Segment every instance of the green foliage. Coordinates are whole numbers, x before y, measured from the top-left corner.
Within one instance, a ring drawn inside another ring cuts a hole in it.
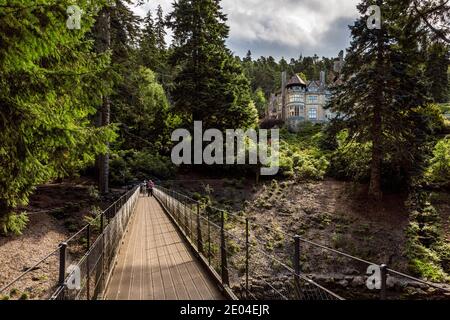
[[[14,213],[4,216],[2,220],[0,220],[1,224],[3,227],[3,232],[6,236],[9,232],[15,235],[21,235],[26,226],[29,221],[29,219],[26,213],[16,214],[17,213]]]
[[[424,74],[425,56],[424,47],[419,44],[425,35],[425,31],[421,29],[416,16],[399,14],[411,10],[411,1],[385,0],[383,4],[383,21],[381,30],[371,30],[367,28],[368,8],[374,2],[370,0],[362,0],[358,6],[361,16],[351,28],[352,38],[351,47],[348,49],[340,84],[335,88],[330,106],[339,116],[333,123],[349,130],[349,138],[353,141],[369,147],[374,150],[371,154],[370,186],[369,193],[377,198],[381,197],[381,181],[383,177],[387,180],[394,176],[403,186],[407,185],[409,179],[424,162],[423,151],[431,134],[430,129],[430,118],[425,116],[423,112],[429,102],[427,95],[428,85]],[[386,162],[390,163],[389,168],[385,166],[382,173],[382,167]]]
[[[108,57],[92,54],[92,42],[86,39],[86,35],[92,27],[96,13],[103,3],[84,0],[76,2],[84,12],[82,30],[69,30],[66,26],[67,15],[66,10],[72,1],[29,0],[25,5],[23,1],[9,0],[0,12],[0,94],[0,138],[2,142],[0,149],[0,218],[8,215],[18,206],[27,204],[29,196],[37,185],[55,178],[64,177],[94,162],[95,155],[106,152],[106,143],[114,138],[113,128],[93,128],[90,123],[90,117],[96,112],[96,108],[101,102],[101,97],[107,90],[100,76],[108,62]],[[3,223],[8,223],[9,219],[3,219]]]
[[[168,179],[173,177],[176,171],[176,170],[170,159],[170,158],[159,155],[146,150],[140,151],[128,150],[126,151],[120,151],[112,155],[110,167],[111,175],[111,183],[114,185],[124,185],[129,183],[151,178]]]
[[[99,189],[93,186],[89,186],[88,189],[88,193],[91,198],[95,200],[100,200],[100,194],[98,190]]]
[[[449,55],[450,46],[439,42],[435,42],[428,48],[425,74],[428,80],[431,96],[434,102],[439,103],[445,103],[449,101],[450,97],[450,88],[448,70],[450,63],[450,53]]]
[[[266,113],[267,103],[264,92],[263,91],[261,88],[258,88],[253,94],[253,101],[255,105],[257,110],[258,110],[258,114],[259,118],[264,118],[264,117]]]
[[[310,124],[306,124],[296,135],[283,130],[281,134],[280,149],[280,172],[283,177],[290,178],[296,177],[301,180],[322,180],[327,172],[330,164],[328,159],[329,155],[320,148],[322,134],[322,127]]]
[[[331,157],[330,175],[342,179],[350,179],[354,181],[367,181],[369,177],[371,158],[371,147],[370,143],[359,143],[348,139],[348,131],[344,130],[338,134],[337,139],[338,143],[338,147]]]
[[[333,79],[335,75],[333,69],[333,59],[324,57],[320,58],[316,55],[303,57],[302,55],[297,59],[291,59],[289,63],[283,58],[277,62],[273,56],[265,57],[261,57],[255,60],[252,59],[251,52],[248,52],[247,56],[242,61],[242,66],[247,77],[251,82],[251,89],[254,93],[260,87],[266,97],[269,97],[271,93],[276,92],[281,86],[281,74],[284,70],[288,73],[288,77],[298,74],[303,80],[319,80],[320,76],[320,71],[325,71],[329,80]]]
[[[28,300],[29,298],[29,294],[27,293],[22,293],[20,297],[19,296],[19,300]]]
[[[450,137],[446,137],[438,142],[435,147],[433,151],[433,157],[430,159],[428,168],[426,169],[425,176],[426,181],[439,184],[450,186]]]
[[[138,70],[131,70],[127,77],[127,81],[125,91],[131,96],[131,100],[115,99],[116,103],[113,107],[114,119],[120,123],[122,137],[119,147],[126,149],[139,149],[151,147],[158,151],[167,152],[170,145],[170,132],[179,122],[176,117],[172,116],[169,112],[169,104],[163,88],[157,81],[154,72],[141,66]]]
[[[181,0],[173,3],[173,10],[168,19],[168,25],[172,29],[174,38],[173,53],[170,60],[173,67],[180,68],[175,80],[176,84],[172,94],[175,110],[182,115],[187,125],[195,121],[203,121],[205,128],[227,129],[232,128],[246,128],[255,126],[257,122],[257,111],[252,101],[249,82],[243,72],[241,65],[231,54],[225,45],[225,41],[228,36],[229,28],[226,24],[226,15],[222,13],[219,1],[211,0]]]
[[[410,212],[410,222],[406,232],[407,238],[406,252],[409,259],[409,268],[413,273],[423,277],[432,281],[450,281],[450,260],[449,251],[450,245],[443,236],[442,232],[441,219],[435,208],[431,205],[429,195],[425,192],[417,190],[411,193],[406,205]]]
[[[84,222],[87,224],[91,225],[92,230],[96,232],[100,232],[101,230],[101,214],[100,216],[101,211],[99,210],[92,210],[91,215],[89,216],[85,216],[84,218]]]

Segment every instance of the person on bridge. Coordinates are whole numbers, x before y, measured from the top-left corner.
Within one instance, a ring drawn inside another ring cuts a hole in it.
[[[141,182],[140,190],[141,188],[141,193],[145,195],[146,194],[147,180],[144,180],[142,184]]]
[[[148,195],[149,197],[153,197],[153,192],[154,184],[152,180],[149,180],[147,183],[147,187]]]

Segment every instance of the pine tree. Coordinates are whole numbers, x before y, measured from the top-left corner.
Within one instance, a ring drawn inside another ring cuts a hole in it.
[[[334,109],[339,116],[335,123],[343,122],[350,132],[349,138],[362,142],[370,142],[372,149],[372,156],[370,177],[369,196],[379,200],[382,195],[382,171],[389,159],[392,172],[407,178],[420,162],[420,150],[427,136],[427,119],[421,112],[427,107],[427,88],[422,70],[419,66],[424,64],[423,53],[418,46],[421,36],[419,24],[411,15],[407,14],[411,1],[385,0],[381,8],[383,15],[382,29],[370,30],[366,25],[368,14],[367,9],[374,1],[362,0],[358,7],[362,17],[351,27],[352,39],[351,46],[348,50],[343,75],[344,83],[335,89],[333,101]]]
[[[166,43],[165,38],[167,34],[166,30],[165,29],[166,23],[163,14],[162,6],[158,5],[157,10],[157,16],[155,24],[156,43],[156,47],[160,50],[160,52],[165,50],[166,48]]]
[[[428,55],[426,65],[426,75],[430,90],[433,101],[437,103],[444,103],[449,101],[449,85],[448,70],[450,63],[450,53],[449,49],[450,47],[439,42],[434,42],[428,50]]]
[[[93,26],[94,17],[101,6],[100,2],[94,6],[91,1],[77,1],[78,5],[83,11],[81,30],[70,30],[66,25],[67,17],[66,10],[72,1],[29,1],[25,4],[20,0],[8,0],[0,11],[0,123],[0,224],[9,229],[9,218],[18,206],[27,204],[29,196],[37,185],[47,182],[53,179],[66,176],[92,163],[96,154],[106,151],[106,143],[114,138],[114,134],[110,127],[94,128],[90,123],[89,118],[94,115],[107,89],[101,80],[101,73],[107,67],[108,55],[96,55],[92,53],[92,45],[86,36]]]
[[[134,69],[136,73],[138,69],[133,58],[134,52],[134,48],[137,44],[140,33],[139,26],[140,18],[133,13],[128,7],[134,2],[131,0],[114,0],[108,2],[108,6],[105,6],[100,12],[97,18],[94,30],[95,45],[97,52],[102,53],[111,51],[111,67],[110,72],[104,75],[105,83],[111,87],[111,94],[103,96],[103,105],[98,111],[98,115],[97,126],[102,127],[109,125],[114,114],[120,106],[127,103],[132,89],[128,87],[128,79]],[[98,157],[97,162],[99,187],[100,193],[109,193],[109,151]]]
[[[243,60],[244,63],[251,63],[252,61],[252,54],[250,50],[248,50],[248,51],[245,58]]]
[[[155,25],[152,16],[151,10],[149,10],[144,20],[144,27],[142,32],[142,36],[140,42],[138,57],[140,64],[148,68],[155,70],[158,63],[157,36],[155,30]]]
[[[101,9],[97,18],[94,32],[95,40],[95,48],[98,54],[105,54],[111,48],[111,15],[109,6],[106,6]],[[109,151],[99,155],[98,156],[96,161],[98,180],[98,186],[99,190],[103,195],[109,192]],[[110,123],[110,116],[111,102],[109,96],[105,94],[103,97],[103,101],[102,105],[97,112],[97,128],[107,127]],[[107,147],[109,150],[109,145]]]
[[[232,57],[230,52],[224,44],[230,30],[226,24],[226,15],[222,13],[219,0],[181,0],[173,4],[173,11],[168,18],[168,25],[173,31],[173,53],[171,57],[171,65],[181,68],[175,80],[176,86],[172,92],[175,109],[183,115],[188,122],[197,121],[203,121],[205,127],[225,128],[224,126],[234,125],[230,128],[255,125],[256,121],[255,109],[252,104],[249,83],[242,71],[240,64]],[[234,116],[239,115],[243,117],[238,119]]]

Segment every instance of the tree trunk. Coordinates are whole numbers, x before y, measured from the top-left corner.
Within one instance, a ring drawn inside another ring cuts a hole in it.
[[[377,83],[377,90],[375,90],[376,97],[373,99],[375,103],[373,107],[372,136],[372,150],[371,169],[369,189],[368,196],[377,201],[382,200],[381,179],[381,169],[383,157],[382,136],[382,113],[384,109],[384,81],[381,81],[384,70],[384,46],[383,31],[382,27],[378,31],[377,74],[380,79]]]
[[[96,24],[96,51],[99,53],[105,53],[111,46],[110,16],[109,7],[103,8],[98,17]],[[99,155],[96,160],[98,176],[98,186],[100,193],[105,194],[109,192],[109,152],[105,153],[107,154]],[[110,102],[109,97],[105,96],[104,95],[102,107],[98,111],[98,121],[97,125],[100,127],[110,125]],[[109,143],[107,147],[109,151]]]
[[[109,191],[109,152],[105,153],[107,154],[99,155],[98,168],[98,183],[99,191],[103,194],[107,194]],[[102,121],[100,126],[105,126],[110,124],[110,101],[109,97],[104,97],[104,99],[100,113]],[[107,143],[107,148],[109,151],[109,143]]]
[[[381,185],[381,177],[382,153],[382,129],[381,106],[374,106],[374,116],[372,132],[372,156],[371,169],[369,191],[369,196],[375,200],[381,200],[382,196]]]

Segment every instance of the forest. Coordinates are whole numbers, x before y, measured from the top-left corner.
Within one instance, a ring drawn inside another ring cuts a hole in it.
[[[281,128],[280,171],[277,181],[320,181],[331,179],[364,185],[368,201],[382,202],[385,195],[406,194],[405,205],[410,213],[407,250],[414,272],[437,280],[450,279],[450,242],[442,227],[447,225],[432,203],[433,194],[443,194],[449,201],[450,179],[450,6],[446,1],[384,0],[383,28],[375,31],[366,28],[367,8],[375,1],[361,0],[358,6],[361,17],[350,27],[351,43],[345,54],[345,65],[339,74],[333,69],[335,57],[301,56],[293,58],[253,57],[250,47],[246,57],[236,56],[226,45],[230,30],[219,0],[175,0],[169,13],[160,8],[142,18],[135,14],[131,7],[143,5],[145,1],[121,0],[76,0],[83,13],[79,30],[67,28],[67,8],[74,3],[69,0],[0,0],[0,229],[3,236],[19,235],[30,225],[26,207],[38,186],[51,182],[85,176],[96,180],[99,195],[107,195],[111,189],[135,184],[150,178],[159,181],[174,179],[181,173],[192,172],[205,176],[218,171],[224,180],[243,176],[254,181],[254,167],[231,168],[226,166],[174,166],[169,158],[172,148],[171,133],[177,128],[192,128],[194,121],[202,121],[204,128],[258,128],[269,122],[265,119],[270,95],[281,88],[281,72],[300,75],[305,80],[318,80],[321,71],[326,71],[328,84],[340,79],[332,88],[332,99],[328,107],[338,115],[330,124],[306,124],[298,134]],[[172,35],[171,43],[167,43],[169,30]]]

